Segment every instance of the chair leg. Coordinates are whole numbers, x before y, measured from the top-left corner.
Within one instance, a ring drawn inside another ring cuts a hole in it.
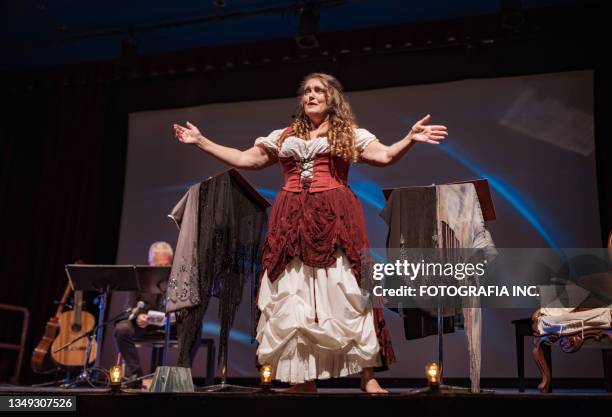
[[[515,328],[516,345],[517,355],[518,387],[520,393],[525,391],[524,368],[524,338],[522,334],[520,334],[518,325],[516,325]]]
[[[160,363],[159,360],[160,348],[153,346],[151,352],[151,358],[150,365],[151,363],[150,373],[154,373],[157,367]]]
[[[551,391],[550,387],[552,378],[551,371],[549,364],[545,358],[544,345],[547,343],[542,339],[544,338],[536,337],[534,339],[534,347],[532,351],[532,355],[542,375],[542,380],[538,386],[539,390],[544,393],[550,393]],[[550,346],[548,355],[550,355]]]
[[[544,358],[546,363],[549,370],[550,377],[549,386],[549,392],[553,392],[552,391],[554,387],[554,383],[552,379],[553,368],[552,365],[552,357],[551,350],[552,344],[546,343],[542,345],[542,349],[544,354]]]
[[[612,349],[602,349],[602,355],[604,371],[604,376],[606,387],[606,392],[612,392]]]
[[[216,353],[215,344],[213,340],[207,347],[206,373],[206,381],[207,385],[214,385],[215,369],[215,359]]]

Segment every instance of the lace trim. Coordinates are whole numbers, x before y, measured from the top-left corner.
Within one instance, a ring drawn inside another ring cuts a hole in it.
[[[177,273],[172,275],[169,280],[167,294],[170,301],[174,303],[183,303],[187,301],[194,305],[200,304],[199,289],[195,288],[193,284],[198,282],[197,266],[194,261],[194,260],[198,258],[192,257],[191,265],[187,257],[183,256]]]

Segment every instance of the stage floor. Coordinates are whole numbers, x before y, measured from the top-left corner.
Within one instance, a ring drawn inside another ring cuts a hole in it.
[[[61,412],[66,415],[103,416],[141,415],[149,417],[154,416],[239,416],[246,415],[250,417],[283,415],[289,417],[299,416],[320,417],[331,415],[352,417],[363,416],[389,416],[391,412],[409,416],[477,416],[514,415],[521,417],[531,415],[565,415],[569,413],[583,415],[607,414],[606,410],[612,409],[612,394],[591,390],[562,390],[549,394],[542,394],[533,390],[523,393],[508,389],[488,390],[484,393],[422,394],[408,388],[391,388],[389,394],[369,395],[353,388],[321,388],[317,394],[286,394],[275,391],[269,394],[255,393],[207,393],[197,391],[193,393],[152,393],[140,390],[127,390],[114,394],[104,389],[71,389],[6,386],[0,388],[0,396],[76,396],[76,412]]]

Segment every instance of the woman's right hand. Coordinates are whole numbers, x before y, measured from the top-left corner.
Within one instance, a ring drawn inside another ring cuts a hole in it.
[[[197,144],[203,137],[197,127],[189,122],[186,122],[186,127],[176,124],[173,125],[175,133],[175,136],[180,142],[188,144]]]
[[[265,150],[259,146],[255,146],[245,151],[241,151],[237,149],[217,144],[202,135],[197,127],[186,121],[186,127],[176,124],[173,125],[176,137],[180,142],[188,144],[194,144],[200,149],[221,161],[231,166],[242,169],[259,169],[269,165],[275,162]]]

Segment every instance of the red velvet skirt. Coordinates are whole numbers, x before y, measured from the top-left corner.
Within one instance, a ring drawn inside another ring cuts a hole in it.
[[[268,278],[273,282],[278,278],[292,259],[297,256],[307,265],[318,268],[329,267],[336,262],[335,254],[338,248],[342,250],[350,263],[353,274],[361,287],[361,257],[368,249],[368,241],[362,207],[354,193],[346,185],[326,191],[311,193],[306,189],[298,193],[281,190],[275,199],[269,220],[267,237],[263,248],[262,271],[267,271]],[[384,365],[395,362],[390,335],[384,319],[383,308],[374,308],[374,323],[381,349],[381,354]]]

